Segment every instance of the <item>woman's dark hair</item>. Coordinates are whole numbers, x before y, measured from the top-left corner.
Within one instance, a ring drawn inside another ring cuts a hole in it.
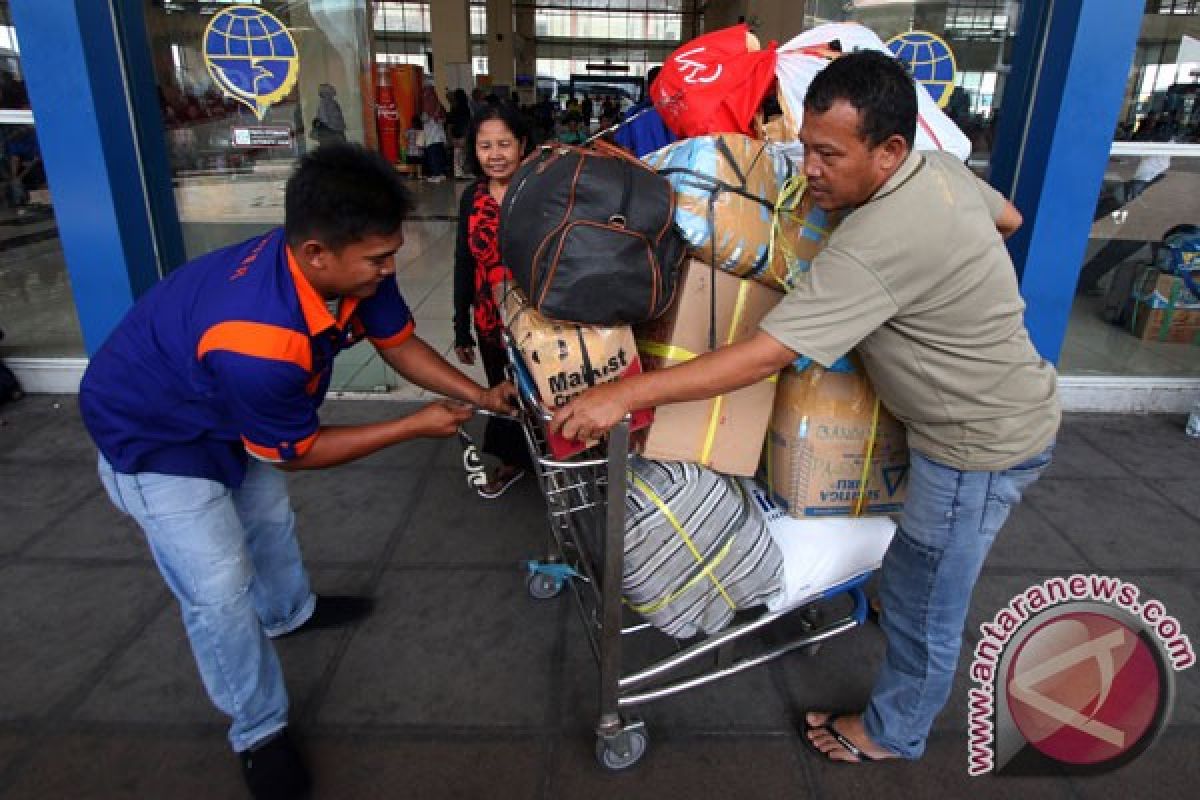
[[[398,230],[413,206],[409,193],[397,171],[379,154],[353,143],[329,143],[303,155],[287,182],[285,193],[285,230],[288,243],[295,248],[306,240],[315,239],[335,251],[371,236],[390,236]]]
[[[839,100],[846,101],[860,112],[859,135],[873,148],[893,135],[902,135],[911,150],[914,144],[917,116],[917,99],[914,83],[904,66],[895,59],[877,51],[858,51],[837,58],[817,74],[810,85],[804,101],[805,111],[826,112]]]
[[[533,142],[524,116],[517,110],[505,104],[485,106],[472,118],[464,144],[464,170],[480,177],[484,174],[476,154],[476,143],[481,125],[488,120],[500,120],[513,134],[521,144],[521,159],[533,151]]]

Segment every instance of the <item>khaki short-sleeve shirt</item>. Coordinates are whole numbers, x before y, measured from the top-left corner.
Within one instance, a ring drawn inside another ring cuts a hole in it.
[[[910,446],[939,462],[962,470],[997,470],[1011,467],[1041,452],[1054,438],[1060,418],[1055,368],[1035,351],[1023,322],[1024,307],[1013,266],[995,223],[1007,201],[950,154],[916,151],[870,200],[847,215],[813,263],[807,278],[764,319],[760,328],[789,348],[827,366],[856,347],[884,405],[907,426]]]

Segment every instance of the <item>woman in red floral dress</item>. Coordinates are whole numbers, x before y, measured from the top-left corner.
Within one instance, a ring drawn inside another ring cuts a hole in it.
[[[465,144],[465,166],[468,171],[482,177],[464,190],[461,198],[455,259],[454,290],[455,351],[460,363],[474,364],[476,345],[490,385],[494,386],[505,380],[504,368],[506,359],[501,336],[502,322],[492,289],[512,279],[499,256],[499,207],[513,174],[532,146],[525,122],[518,112],[502,104],[486,107],[471,120]],[[489,499],[497,498],[523,475],[530,461],[523,435],[516,423],[490,417],[484,439],[483,450],[500,460],[500,465],[488,483],[478,489],[480,495]],[[470,334],[472,316],[477,342]]]

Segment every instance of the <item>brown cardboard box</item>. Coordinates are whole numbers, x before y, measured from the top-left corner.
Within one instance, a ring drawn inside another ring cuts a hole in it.
[[[782,299],[783,295],[758,283],[743,280],[694,259],[685,264],[675,302],[663,317],[636,328],[638,347],[647,371],[682,363],[708,351],[713,278],[716,286],[715,333],[717,347],[747,339],[755,333],[763,317]],[[753,476],[758,463],[776,389],[773,379],[713,399],[660,406],[640,450],[647,459],[696,462],[727,475]]]
[[[1130,330],[1137,338],[1147,341],[1178,343],[1200,344],[1200,310],[1153,308],[1143,301],[1138,301],[1131,316]]]
[[[629,326],[609,327],[591,326],[550,320],[531,307],[519,289],[512,289],[504,295],[501,309],[511,336],[543,404],[552,410],[563,406],[592,385],[614,381],[622,377],[639,374],[642,368],[632,330]],[[548,438],[554,457],[565,458],[595,443],[571,442],[556,435]],[[646,427],[654,417],[651,409],[633,412],[630,428],[636,430]]]
[[[793,517],[889,514],[901,510],[907,484],[908,454],[904,427],[880,406],[867,476],[865,500],[860,502],[862,477],[878,398],[863,373],[832,373],[815,364],[801,372],[790,369],[781,374],[767,439],[767,479],[772,491]]]

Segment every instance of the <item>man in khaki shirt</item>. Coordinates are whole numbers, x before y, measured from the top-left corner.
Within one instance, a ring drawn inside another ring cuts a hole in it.
[[[806,714],[808,742],[830,760],[855,762],[886,758],[920,758],[933,720],[949,698],[971,593],[990,546],[1011,509],[1049,463],[1060,416],[1055,371],[1033,348],[1023,323],[1024,305],[1003,239],[1022,223],[1017,209],[948,154],[913,152],[917,110],[915,89],[905,69],[885,54],[862,51],[838,58],[815,78],[807,94],[801,132],[809,190],[822,209],[850,211],[812,264],[808,278],[768,315],[756,336],[681,365],[594,388],[556,413],[552,428],[582,440],[607,431],[630,410],[712,397],[758,382],[805,355],[826,366],[856,347],[884,405],[907,426],[911,460],[908,500],[881,572],[882,627],[888,640],[884,661],[863,714],[835,716],[820,710]]]

